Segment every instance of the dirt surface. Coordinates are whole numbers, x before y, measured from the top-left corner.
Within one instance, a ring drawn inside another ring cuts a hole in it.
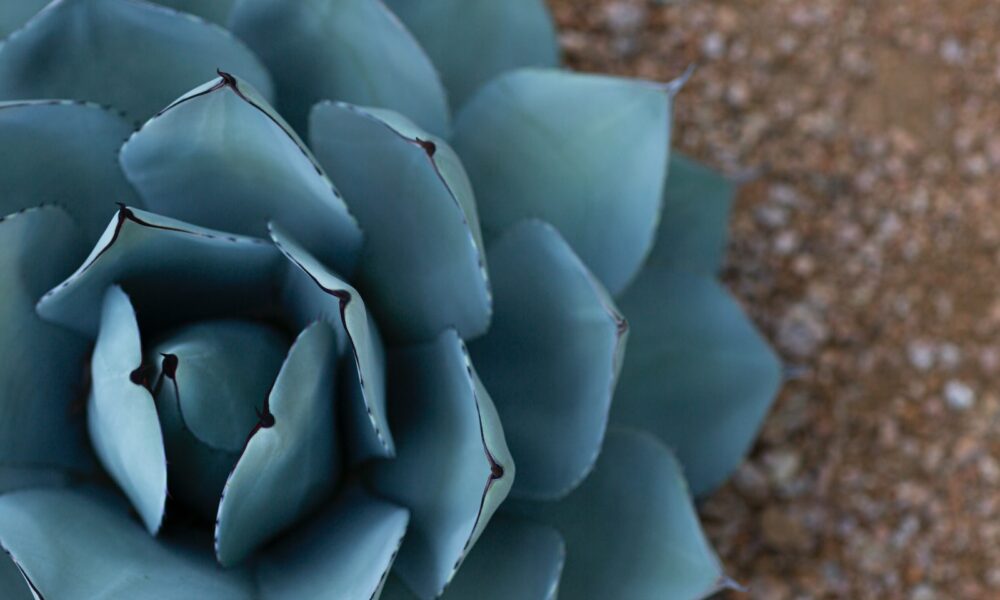
[[[730,573],[749,587],[749,598],[899,598],[913,600],[1000,598],[1000,394],[1000,213],[995,196],[1000,184],[1000,2],[987,0],[729,0],[671,3],[640,0],[552,0],[568,61],[578,68],[667,80],[694,63],[699,67],[677,102],[675,147],[729,173],[752,178],[737,200],[726,280],[797,375],[784,389],[751,459],[734,480],[701,507],[707,529]]]

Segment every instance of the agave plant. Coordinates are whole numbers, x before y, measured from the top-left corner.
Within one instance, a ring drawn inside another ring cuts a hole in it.
[[[669,153],[671,103],[680,86],[560,71],[552,23],[539,0],[175,0],[156,5],[135,0],[22,0],[0,4],[0,214],[0,450],[0,542],[9,557],[0,567],[3,597],[70,598],[554,598],[698,598],[728,584],[698,525],[691,498],[715,488],[740,462],[780,383],[777,359],[715,278],[720,265],[732,184],[698,164]]]

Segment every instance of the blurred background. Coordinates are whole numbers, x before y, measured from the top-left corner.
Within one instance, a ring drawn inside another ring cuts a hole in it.
[[[709,0],[682,2],[645,0],[551,0],[567,61],[577,69],[669,80],[693,63],[698,68],[676,102],[675,148],[746,181],[735,206],[726,280],[793,371],[749,462],[727,486],[700,506],[707,530],[729,572],[760,599],[853,598],[949,599],[1000,598],[1000,355],[1000,217],[994,206],[1000,175],[1000,2],[989,0]]]

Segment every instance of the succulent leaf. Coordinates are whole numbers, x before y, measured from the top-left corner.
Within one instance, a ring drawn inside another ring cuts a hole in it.
[[[61,0],[51,4],[0,46],[0,99],[26,99],[59,98],[90,101],[112,106],[123,111],[129,120],[139,122],[145,120],[182,93],[211,78],[218,68],[245,78],[270,99],[272,93],[269,75],[254,55],[226,30],[175,11],[140,0]]]
[[[352,273],[361,241],[361,232],[337,191],[298,136],[251,86],[225,73],[219,77],[189,92],[151,119],[122,147],[120,159],[123,170],[151,211],[203,226],[245,235],[266,236],[269,219],[285,226],[311,251],[343,273]]]
[[[259,422],[260,415],[289,347],[284,335],[271,326],[255,321],[228,319],[189,324],[171,333],[147,353],[147,364],[151,366],[150,383],[154,393],[167,451],[169,486],[173,497],[183,502],[207,522],[214,522],[223,488],[245,445],[249,434]]]
[[[92,104],[44,100],[34,101],[0,102],[0,147],[4,148],[3,160],[0,164],[0,215],[40,204],[57,203],[75,218],[88,242],[97,239],[116,209],[115,202],[136,203],[137,196],[113,161],[122,141],[133,129],[111,111]],[[82,259],[84,255],[70,256],[63,258]]]
[[[499,600],[522,599],[555,600],[566,555],[566,547],[559,533],[549,526],[537,524],[510,515],[498,514],[476,544],[441,600],[458,600],[468,598],[483,600]]]
[[[361,296],[356,290],[327,268],[278,227],[272,225],[271,236],[274,243],[290,262],[282,287],[282,302],[296,326],[303,327],[317,318],[326,321],[338,332],[344,332],[340,339],[350,354],[346,385],[349,390],[346,407],[349,436],[349,460],[355,462],[374,457],[392,457],[395,449],[386,414],[385,356],[381,338]]]
[[[237,316],[271,302],[272,286],[284,264],[280,253],[270,244],[258,239],[232,235],[198,227],[147,212],[122,206],[97,243],[90,255],[74,273],[42,297],[37,306],[38,314],[44,319],[92,337],[96,336],[104,292],[110,284],[120,284],[129,294],[134,304],[151,317],[169,324],[220,316]]]
[[[363,108],[341,103],[323,102],[312,109],[309,136],[319,160],[344,191],[346,201],[366,234],[357,282],[387,336],[410,341],[427,341],[451,325],[466,339],[483,333],[489,325],[491,303],[474,196],[468,179],[454,151],[442,140],[423,131],[403,116],[389,111]]]
[[[567,553],[560,589],[562,596],[576,600],[627,598],[634,600],[693,600],[707,597],[729,583],[702,532],[679,464],[664,445],[648,434],[614,428],[609,431],[603,451],[592,474],[568,498],[556,503],[539,503],[519,501],[505,505],[505,509],[554,526],[566,539]]]
[[[506,74],[486,85],[469,101],[456,118],[453,146],[463,161],[476,190],[484,233],[489,240],[520,219],[536,217],[554,225],[611,293],[616,294],[635,276],[652,244],[667,170],[672,100],[678,86],[551,70],[526,69]]]
[[[735,183],[709,168],[687,157],[673,153],[671,157],[668,177],[664,193],[664,207],[654,245],[646,264],[669,267],[709,275],[718,273],[722,266],[728,234],[729,213],[736,191]]]
[[[210,22],[225,26],[227,22],[232,8],[236,0],[154,0],[158,4],[166,6],[178,11],[198,16]]]
[[[193,543],[190,535],[153,538],[128,516],[125,506],[119,499],[95,490],[27,490],[0,496],[0,544],[24,574],[24,585],[38,598],[140,598],[152,600],[188,600],[192,598],[208,598],[223,600],[250,600],[256,596],[251,573],[242,569],[224,571],[216,565],[210,554]]]
[[[102,464],[129,499],[150,533],[156,534],[162,523],[167,495],[167,466],[162,433],[154,401],[149,391],[133,376],[143,361],[140,334],[134,311],[127,295],[116,285],[106,291],[100,316],[101,322],[91,362],[92,384],[87,409],[87,420],[91,443]]]
[[[332,328],[324,322],[317,322],[305,329],[292,346],[271,391],[257,427],[251,432],[243,453],[228,479],[219,505],[215,531],[215,551],[220,564],[229,568],[245,559],[261,545],[327,500],[337,480],[340,469],[334,406],[334,366],[337,355],[336,337]]]
[[[0,3],[0,39],[4,38],[23,26],[33,16],[49,2],[49,0],[20,0]]]
[[[453,105],[458,108],[484,83],[506,71],[522,67],[556,67],[559,61],[555,28],[544,1],[537,0],[388,0],[388,4],[413,32],[439,69]]]
[[[365,493],[360,486],[354,485],[346,490],[338,501],[325,509],[323,513],[296,531],[291,532],[277,547],[267,550],[259,562],[257,574],[262,600],[284,600],[290,598],[337,598],[364,600],[378,597],[402,541],[409,519],[409,511]]]
[[[338,100],[360,105],[387,108],[402,113],[432,133],[444,136],[449,130],[449,111],[444,89],[434,66],[417,42],[380,0],[302,0],[292,3],[281,0],[243,0],[235,6],[230,19],[230,28],[256,52],[274,75],[279,101],[278,109],[298,131],[305,132],[311,106],[322,100]]]
[[[782,381],[780,362],[728,292],[712,277],[650,266],[618,301],[633,327],[629,351],[612,411],[612,421],[650,430],[672,447],[683,465],[692,491],[700,496],[714,489],[739,465],[751,445]]]
[[[394,570],[421,599],[429,600],[441,594],[509,491],[514,478],[514,463],[507,448],[500,422],[493,404],[474,371],[463,343],[454,330],[446,330],[435,341],[394,350],[389,357],[391,423],[396,436],[397,458],[374,464],[369,472],[371,484],[380,495],[408,508],[411,513],[410,531],[405,539]]]
[[[0,299],[0,346],[3,350],[0,362],[0,450],[4,467],[0,472],[0,492],[47,480],[58,480],[60,469],[85,469],[91,465],[83,418],[76,403],[85,391],[77,382],[84,372],[86,340],[70,332],[43,321],[35,314],[34,305],[40,295],[72,269],[76,259],[86,248],[70,215],[57,207],[46,206],[0,217],[0,279],[3,289]]]
[[[496,296],[496,314],[490,332],[470,344],[471,354],[500,414],[512,455],[519,466],[513,496],[554,499],[565,495],[583,479],[595,462],[604,438],[611,400],[624,352],[627,325],[607,293],[554,228],[539,221],[523,221],[494,241],[488,249]]]

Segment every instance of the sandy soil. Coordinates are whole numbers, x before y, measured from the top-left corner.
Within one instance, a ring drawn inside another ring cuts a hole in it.
[[[797,375],[782,394],[751,459],[732,482],[701,507],[707,529],[732,575],[749,586],[751,599],[898,598],[914,600],[1000,598],[1000,395],[994,382],[1000,381],[1000,213],[995,208],[1000,172],[1000,2],[989,0],[709,0],[683,3],[648,0],[552,0],[568,61],[576,67],[666,80],[695,63],[699,69],[678,100],[676,147],[730,173],[752,178],[738,198],[726,279]]]

